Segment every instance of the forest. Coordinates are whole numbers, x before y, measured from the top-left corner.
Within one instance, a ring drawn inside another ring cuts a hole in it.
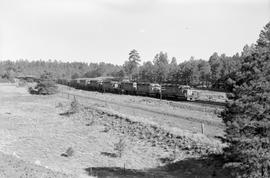
[[[103,76],[111,76],[121,78],[128,77],[132,80],[141,82],[174,83],[185,84],[193,86],[225,90],[224,82],[229,82],[233,79],[231,75],[240,68],[242,59],[252,53],[255,49],[255,45],[245,45],[241,54],[237,53],[232,56],[227,56],[224,54],[213,53],[208,60],[198,59],[192,57],[184,62],[178,63],[176,58],[169,59],[167,52],[161,52],[155,55],[154,59],[140,64],[141,60],[139,52],[133,49],[129,54],[129,59],[122,65],[118,65],[102,62],[98,63],[74,62],[63,62],[55,60],[54,61],[50,60],[46,61],[40,60],[34,61],[22,60],[12,61],[8,60],[4,61],[0,61],[0,75],[2,78],[11,79],[16,76],[25,75],[33,75],[38,77],[44,73],[44,71],[50,72],[55,78],[61,78],[72,79],[80,77],[84,77],[91,78]]]
[[[142,63],[142,60],[138,51],[134,49],[130,51],[129,58],[125,61],[123,65],[118,65],[102,62],[98,63],[74,62],[66,62],[47,60],[48,61],[41,60],[31,61],[24,59],[13,61],[8,60],[0,61],[0,76],[5,79],[12,80],[14,77],[22,75],[33,75],[39,77],[46,71],[52,74],[55,79],[59,78],[72,79],[82,77],[91,78],[103,76],[113,76],[121,79],[128,78],[133,81],[144,82],[169,83],[175,83],[189,85],[195,87],[206,88],[227,91],[231,91],[233,83],[235,79],[235,73],[240,69],[243,59],[251,54],[257,49],[255,44],[250,45],[245,45],[242,51],[232,56],[228,56],[225,54],[219,54],[215,51],[207,60],[203,59],[196,59],[193,57],[180,63],[177,63],[177,59],[173,57],[169,60],[167,52],[161,52],[155,55],[153,59]]]

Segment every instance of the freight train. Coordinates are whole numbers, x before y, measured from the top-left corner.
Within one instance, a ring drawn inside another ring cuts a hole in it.
[[[93,91],[106,92],[121,94],[128,94],[133,95],[148,96],[165,99],[183,100],[192,101],[203,101],[221,103],[225,103],[228,101],[227,94],[223,92],[217,92],[206,90],[202,90],[192,89],[190,86],[186,85],[171,84],[169,83],[164,84],[141,82],[137,82],[123,81],[115,80],[112,78],[78,78],[70,80],[64,79],[58,79],[57,82],[59,84],[66,85],[78,89]]]

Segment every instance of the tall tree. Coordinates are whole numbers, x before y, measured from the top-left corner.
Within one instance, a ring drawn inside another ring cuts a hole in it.
[[[211,68],[208,62],[203,60],[199,60],[198,63],[199,77],[200,75],[199,80],[201,84],[206,86],[209,87],[210,82]]]
[[[233,91],[235,96],[234,101],[228,104],[221,115],[226,126],[226,138],[229,146],[223,150],[227,160],[227,164],[233,168],[232,172],[236,177],[251,178],[266,178],[270,177],[270,48],[268,48],[270,37],[266,35],[264,40],[258,40],[257,49],[254,53],[244,58],[242,66],[236,74],[236,80]],[[265,29],[260,34],[269,34],[270,30],[270,26],[268,24]],[[264,35],[260,35],[261,38]]]
[[[139,72],[140,79],[139,80],[143,82],[154,82],[155,78],[154,70],[154,66],[151,61],[146,61],[148,62],[144,62],[142,66],[140,67]]]
[[[259,46],[261,50],[265,50],[265,51],[269,50],[270,46],[270,22],[268,22],[264,28],[260,33],[259,38],[257,41],[257,45]]]
[[[174,56],[171,60],[171,61],[168,67],[169,67],[168,71],[167,80],[168,81],[172,83],[177,83],[178,79],[178,74],[177,76],[178,72],[178,66],[177,61],[175,57]]]
[[[132,77],[137,71],[138,73],[138,69],[139,63],[141,61],[139,53],[138,54],[137,50],[133,49],[129,54],[129,58],[127,62],[126,60],[124,64],[124,69],[127,74],[128,74],[130,80],[132,80]]]
[[[214,83],[220,78],[221,74],[221,62],[218,54],[216,52],[209,58],[209,62],[211,69],[211,77],[212,83]]]
[[[155,56],[153,61],[154,67],[155,78],[155,82],[161,83],[166,81],[169,70],[169,65],[167,53],[161,52]]]

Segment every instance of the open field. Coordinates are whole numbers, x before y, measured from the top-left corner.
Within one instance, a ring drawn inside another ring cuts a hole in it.
[[[87,177],[91,175],[103,177],[226,177],[220,169],[220,165],[209,159],[203,159],[202,155],[206,156],[210,153],[219,153],[222,147],[221,143],[214,138],[214,136],[222,135],[222,123],[216,116],[216,108],[190,103],[181,103],[158,100],[144,97],[124,96],[91,92],[61,89],[62,93],[51,96],[37,96],[29,95],[25,88],[19,88],[15,86],[0,84],[0,151],[11,160],[9,165],[1,158],[0,163],[0,176],[4,177],[9,173],[14,177],[19,177],[26,172],[24,168],[18,169],[16,174],[11,174],[18,161],[31,172],[45,172],[44,177]],[[71,94],[89,97],[76,97],[80,107],[79,112],[71,115],[66,113],[73,98]],[[122,138],[125,142],[125,148],[121,157],[116,155],[115,144]],[[62,156],[70,146],[74,151],[74,155],[69,157]],[[201,124],[204,123],[206,135],[199,133]],[[33,174],[32,177],[43,177],[39,174]],[[23,177],[31,177],[29,173]]]
[[[221,120],[217,115],[222,109],[222,106],[207,105],[199,103],[186,102],[161,100],[153,98],[140,96],[120,95],[115,94],[94,92],[88,91],[78,90],[60,85],[62,97],[69,98],[76,96],[79,101],[89,104],[94,104],[102,107],[106,107],[124,114],[135,116],[142,118],[147,122],[154,122],[164,127],[168,127],[171,129],[173,127],[177,128],[194,133],[201,133],[201,124],[203,123],[205,128],[204,130],[204,134],[211,137],[223,135],[223,130],[224,126]]]

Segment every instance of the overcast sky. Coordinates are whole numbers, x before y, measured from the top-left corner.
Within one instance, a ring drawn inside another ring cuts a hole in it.
[[[41,59],[45,60],[54,59],[63,61],[106,62],[117,64],[123,64],[124,60],[127,60],[129,51],[136,48],[141,55],[143,61],[152,60],[155,54],[161,51],[168,52],[170,58],[175,56],[179,62],[187,60],[192,56],[208,60],[209,56],[215,52],[231,55],[242,50],[244,45],[254,43],[257,39],[260,31],[266,23],[270,21],[270,0],[0,0],[0,60],[13,60],[22,59],[37,60]]]

